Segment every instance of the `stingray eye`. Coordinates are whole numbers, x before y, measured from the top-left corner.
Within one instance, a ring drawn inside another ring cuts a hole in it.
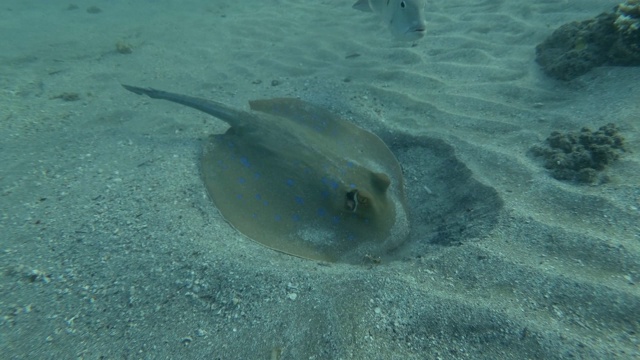
[[[358,207],[360,198],[358,195],[358,191],[359,190],[355,189],[346,193],[346,207],[352,212],[356,212]]]
[[[353,212],[357,212],[360,207],[360,209],[364,208],[365,209],[370,206],[370,201],[369,197],[363,195],[356,189],[346,192],[346,206],[349,211]]]
[[[400,3],[400,7],[403,8],[407,7],[406,6],[406,5],[405,1],[401,1]]]

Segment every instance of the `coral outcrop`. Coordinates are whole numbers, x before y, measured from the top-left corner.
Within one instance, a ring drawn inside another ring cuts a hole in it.
[[[552,132],[546,141],[546,146],[533,146],[532,153],[536,156],[543,157],[545,168],[549,169],[553,177],[559,180],[565,180],[586,183],[607,182],[607,176],[601,176],[601,172],[610,164],[618,159],[621,153],[625,151],[624,138],[620,135],[616,126],[611,123],[601,127],[595,132],[586,127],[577,132],[561,133],[557,131]]]
[[[640,0],[629,0],[618,5],[609,13],[603,13],[592,19],[579,22],[573,22],[563,25],[552,33],[547,39],[536,47],[536,60],[541,66],[544,72],[550,76],[562,80],[571,80],[586,73],[593,68],[604,65],[615,66],[640,66]]]

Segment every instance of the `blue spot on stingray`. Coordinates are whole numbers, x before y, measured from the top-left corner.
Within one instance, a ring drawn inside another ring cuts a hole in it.
[[[334,180],[324,177],[321,180],[323,184],[324,184],[335,190],[338,188],[338,183]]]
[[[240,184],[242,184],[246,183],[246,179],[242,177],[241,177],[239,178],[238,179],[238,183]]]
[[[282,217],[279,215],[277,213],[274,217],[274,220],[278,222],[282,220]]]
[[[335,224],[339,224],[340,222],[340,217],[338,216],[333,216],[331,219],[332,223]]]
[[[256,200],[261,200],[262,198],[261,194],[256,194],[255,196]]]
[[[354,166],[353,162],[349,161],[347,161],[347,164],[346,164],[348,168],[350,168],[354,167]]]
[[[292,220],[295,222],[299,222],[301,219],[299,215],[298,214],[294,214],[293,216],[292,214]]]
[[[324,177],[322,179],[322,183],[328,186],[332,189],[335,190],[338,188],[338,184],[335,180]]]
[[[355,240],[355,236],[353,234],[349,234],[347,237],[347,240],[351,241]]]
[[[302,205],[304,204],[304,200],[303,198],[299,196],[295,196],[295,201],[297,204]]]
[[[252,213],[251,217],[255,219],[256,217],[257,219],[257,214],[256,213]]]
[[[260,173],[254,173],[254,179],[260,179],[261,175]]]
[[[240,160],[241,164],[246,167],[250,167],[250,163],[248,159],[245,157],[241,157]]]
[[[317,211],[317,215],[321,217],[325,216],[327,212],[326,213],[326,209],[322,208],[318,208]]]
[[[237,200],[241,200],[243,199],[243,195],[241,194],[236,194],[236,198]]]
[[[327,190],[322,190],[320,195],[321,195],[322,198],[325,199],[329,198],[330,194]]]
[[[350,184],[350,186],[349,184],[350,188],[354,189],[355,187],[356,189],[356,185],[354,184]]]
[[[292,186],[294,185],[294,180],[292,179],[286,179],[286,184],[291,187]]]

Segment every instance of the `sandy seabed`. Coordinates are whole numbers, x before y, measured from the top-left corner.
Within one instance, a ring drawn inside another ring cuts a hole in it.
[[[415,46],[394,42],[374,16],[352,10],[350,1],[263,0],[229,1],[82,1],[72,10],[67,3],[7,0],[0,9],[0,92],[0,357],[7,359],[179,359],[623,359],[640,358],[640,183],[640,68],[600,67],[569,83],[547,79],[534,61],[536,45],[563,23],[590,18],[611,9],[617,1],[565,1],[433,0],[427,5],[428,35]],[[227,124],[187,108],[132,95],[121,88],[120,83],[147,86],[208,98],[246,109],[248,99],[294,96],[322,106],[381,136],[398,156],[405,173],[412,226],[408,244],[380,264],[363,259],[363,265],[327,264],[286,256],[248,240],[227,224],[207,197],[197,167],[203,142],[209,134],[224,132]],[[554,180],[529,150],[554,131],[575,131],[585,126],[595,129],[612,121],[626,138],[628,151],[606,171],[610,182],[598,185],[580,185]],[[102,11],[86,12],[93,5]]]

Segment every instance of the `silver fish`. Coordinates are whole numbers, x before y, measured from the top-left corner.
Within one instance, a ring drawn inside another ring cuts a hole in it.
[[[353,6],[354,9],[367,12],[374,12],[380,16],[391,32],[396,39],[404,41],[415,41],[423,37],[426,32],[426,23],[423,12],[425,4],[425,0],[359,0]]]

